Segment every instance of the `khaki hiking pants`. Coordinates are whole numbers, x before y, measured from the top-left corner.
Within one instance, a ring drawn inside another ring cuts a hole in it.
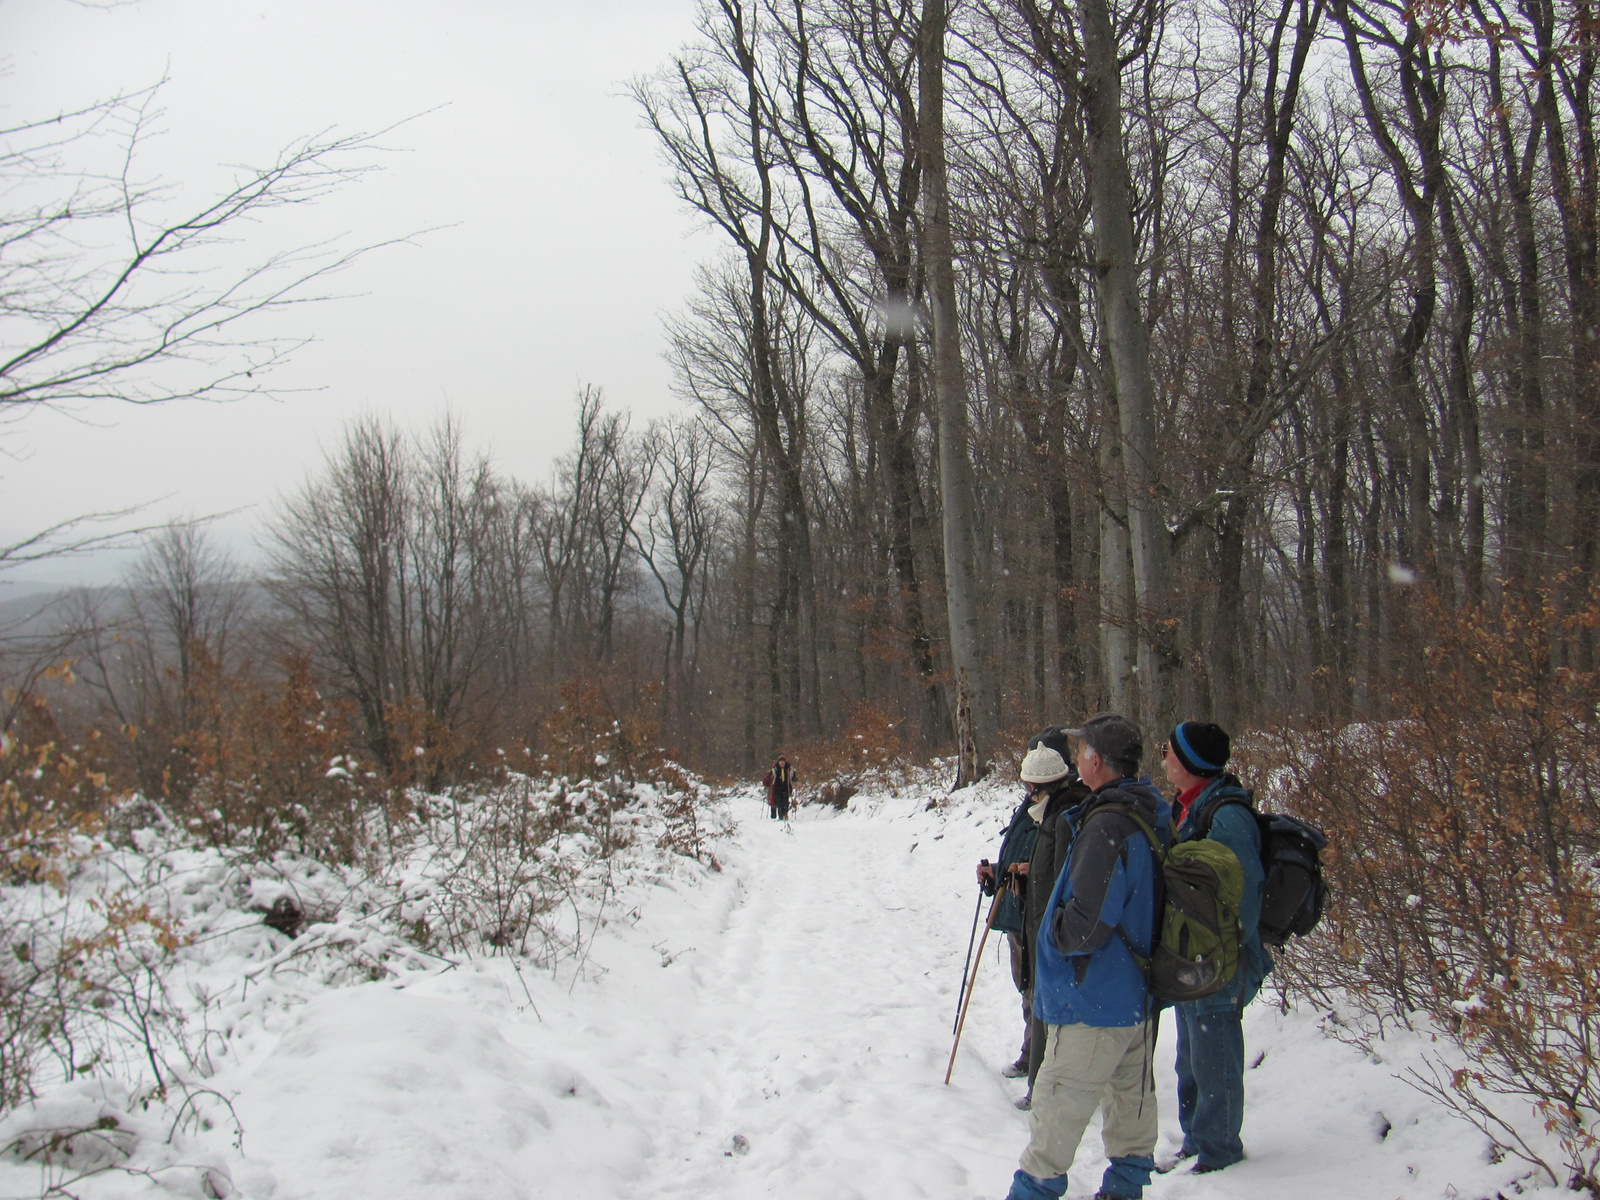
[[[1100,1028],[1083,1025],[1045,1025],[1046,1041],[1043,1060],[1032,1090],[1031,1139],[1019,1162],[1023,1170],[1040,1179],[1064,1176],[1073,1163],[1079,1143],[1097,1108],[1104,1106],[1103,1141],[1107,1158],[1153,1155],[1158,1132],[1156,1101],[1151,1075],[1150,1022],[1124,1028]]]

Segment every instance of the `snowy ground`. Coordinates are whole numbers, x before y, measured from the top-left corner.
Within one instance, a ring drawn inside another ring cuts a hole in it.
[[[1027,1136],[1027,1115],[1012,1107],[1023,1086],[998,1074],[1017,1053],[1022,1017],[999,947],[991,941],[951,1085],[943,1084],[961,965],[976,899],[972,864],[993,851],[1013,797],[1001,790],[928,811],[925,795],[858,797],[848,814],[807,808],[785,829],[750,792],[734,798],[741,832],[718,852],[723,872],[689,871],[623,897],[579,972],[569,962],[552,976],[500,956],[296,997],[236,1036],[209,1086],[231,1099],[237,1125],[213,1133],[213,1177],[99,1178],[82,1195],[239,1194],[261,1200],[465,1200],[813,1197],[821,1200],[1002,1197]],[[1395,1077],[1421,1053],[1420,1043],[1391,1043],[1380,1062],[1323,1036],[1315,1013],[1281,1013],[1262,999],[1248,1014],[1248,1161],[1216,1176],[1162,1175],[1147,1194],[1155,1200],[1476,1200],[1532,1186],[1525,1165],[1490,1162],[1485,1140]],[[1177,1145],[1170,1027],[1164,1028],[1156,1063],[1164,1155]],[[1092,1195],[1105,1162],[1092,1129],[1072,1173],[1071,1197]],[[0,1181],[0,1195],[15,1195],[13,1172]]]

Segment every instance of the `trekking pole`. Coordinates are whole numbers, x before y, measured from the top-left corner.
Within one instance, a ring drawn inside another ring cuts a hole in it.
[[[954,1035],[963,1005],[963,1000],[966,994],[966,982],[971,963],[974,945],[976,940],[983,896],[982,887],[980,883],[966,955],[961,974],[956,1013],[952,1025],[952,1034]]]
[[[966,983],[964,1000],[958,1017],[951,1054],[944,1081],[947,1086],[952,1074],[961,1034],[969,1007],[973,989],[978,971],[981,967],[982,953],[1005,889],[997,885],[994,899],[985,923],[983,936],[979,941],[976,960],[973,964],[971,976]]]

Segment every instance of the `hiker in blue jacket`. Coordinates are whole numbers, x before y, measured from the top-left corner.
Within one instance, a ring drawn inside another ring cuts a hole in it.
[[[1216,724],[1188,721],[1178,724],[1162,748],[1167,777],[1179,791],[1173,805],[1179,842],[1208,837],[1230,848],[1242,864],[1244,885],[1239,917],[1242,944],[1239,969],[1231,983],[1213,995],[1174,1006],[1178,1018],[1177,1068],[1180,1125],[1185,1135],[1178,1159],[1195,1158],[1194,1174],[1218,1171],[1245,1158],[1241,1133],[1244,1103],[1244,1044],[1242,1014],[1271,968],[1271,960],[1262,943],[1258,925],[1264,881],[1259,828],[1252,810],[1252,795],[1225,769],[1232,749],[1229,734]]]
[[[1151,1068],[1154,1004],[1137,956],[1148,958],[1153,948],[1159,887],[1155,852],[1130,810],[1166,840],[1171,832],[1170,808],[1148,779],[1135,780],[1144,748],[1138,727],[1121,715],[1101,712],[1068,734],[1078,741],[1077,767],[1091,793],[1067,815],[1073,833],[1068,859],[1045,908],[1035,964],[1034,1012],[1045,1025],[1047,1045],[1033,1088],[1029,1142],[1012,1182],[1008,1200],[1059,1200],[1066,1192],[1069,1171],[1084,1131],[1097,1109],[1103,1109],[1103,1141],[1109,1162],[1095,1200],[1135,1200],[1149,1181],[1157,1132],[1157,1111]]]
[[[1027,998],[1029,973],[1023,960],[1023,927],[1026,874],[1039,827],[1031,811],[1033,797],[1029,793],[1015,810],[1003,836],[997,863],[981,860],[976,875],[985,896],[993,896],[998,888],[1005,891],[992,914],[991,928],[1006,935],[1010,953],[1012,980],[1022,999],[1023,1036],[1018,1059],[1003,1069],[1002,1074],[1011,1079],[1028,1074],[1031,1028]]]

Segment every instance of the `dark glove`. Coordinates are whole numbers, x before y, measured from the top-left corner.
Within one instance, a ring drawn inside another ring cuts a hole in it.
[[[977,870],[977,878],[985,896],[993,896],[996,889],[995,869],[988,859],[980,860]]]

